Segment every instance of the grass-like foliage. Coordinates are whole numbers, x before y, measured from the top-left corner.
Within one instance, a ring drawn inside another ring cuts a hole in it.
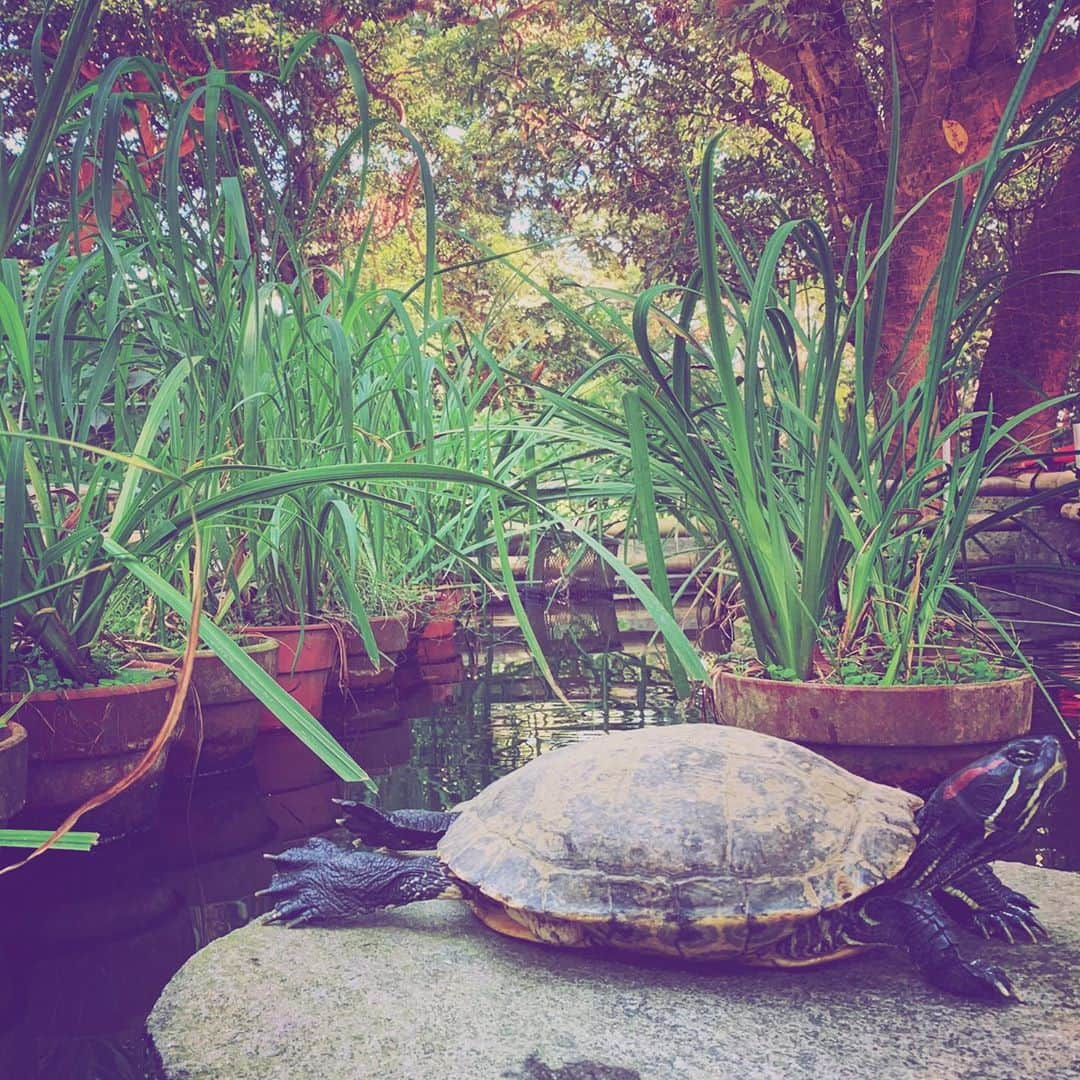
[[[118,587],[135,581],[176,626],[195,625],[194,581],[208,580],[209,615],[237,625],[245,616],[240,600],[253,589],[301,621],[329,610],[358,624],[372,657],[378,655],[367,616],[389,600],[413,599],[449,568],[471,565],[462,547],[490,538],[492,516],[474,493],[486,489],[513,507],[523,500],[498,479],[513,456],[513,441],[497,430],[482,402],[495,376],[480,363],[450,368],[438,361],[456,327],[439,314],[434,245],[434,197],[426,161],[413,135],[396,125],[382,125],[419,157],[428,224],[418,285],[411,291],[375,290],[363,283],[363,250],[345,278],[308,263],[305,213],[271,177],[275,150],[287,139],[263,104],[216,72],[177,95],[144,60],[119,58],[77,95],[63,97],[50,132],[27,141],[22,154],[43,153],[41,161],[4,161],[4,228],[25,227],[22,178],[52,154],[51,168],[70,182],[70,219],[34,266],[8,261],[0,269],[0,344],[7,362],[0,397],[0,469],[3,563],[0,573],[0,691],[34,688],[36,655],[65,683],[86,685],[109,675],[98,649]],[[365,774],[326,732],[243,654],[212,617],[199,621],[198,636],[341,776],[357,781]],[[378,123],[367,114],[363,75],[348,44],[334,39],[360,105],[361,123],[334,156],[317,196],[325,195],[339,169],[367,165]],[[131,138],[150,103],[157,127],[158,154]],[[285,59],[279,78],[288,81],[315,40],[308,37]],[[56,160],[51,136],[61,130],[71,156]],[[70,65],[57,63],[49,78],[63,79]]]
[[[583,439],[589,459],[608,465],[599,482],[561,487],[558,498],[624,497],[647,547],[652,588],[670,606],[657,520],[671,512],[692,532],[722,542],[761,670],[799,679],[864,662],[884,686],[913,677],[956,643],[958,622],[968,627],[977,614],[997,623],[955,572],[972,533],[968,519],[992,447],[1025,417],[1017,417],[1000,427],[986,423],[977,442],[964,443],[971,414],[940,424],[936,388],[959,372],[973,332],[997,295],[992,280],[961,291],[965,255],[991,194],[1019,148],[1005,143],[1032,66],[1028,64],[1013,93],[988,158],[953,178],[954,198],[947,247],[926,297],[936,296],[924,377],[902,401],[874,373],[888,288],[889,253],[913,215],[937,192],[929,193],[897,221],[893,201],[897,138],[880,236],[870,239],[867,220],[857,224],[839,263],[823,230],[811,220],[789,221],[776,230],[759,253],[743,252],[714,209],[716,138],[706,147],[692,201],[699,267],[685,286],[657,285],[636,298],[630,325],[636,356],[619,341],[598,341],[605,354],[594,369],[564,396],[545,392],[548,425],[560,421],[567,438]],[[814,271],[808,286],[783,283],[785,254],[792,250]],[[614,374],[625,388],[620,409],[606,406],[594,387]],[[974,199],[966,202],[962,184],[974,171],[982,172]],[[1038,121],[1025,132],[1025,146],[1040,137]],[[586,329],[583,319],[564,304],[564,312]]]

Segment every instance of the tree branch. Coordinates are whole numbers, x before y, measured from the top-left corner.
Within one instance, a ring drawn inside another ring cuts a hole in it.
[[[878,114],[857,58],[858,54],[842,0],[794,0],[785,7],[789,25],[783,38],[770,33],[755,34],[744,46],[747,53],[785,78],[790,85],[792,99],[798,104],[828,165],[836,198],[850,218],[857,219],[869,205],[879,199],[885,172],[885,143]],[[719,20],[732,16],[739,5],[737,0],[713,0]]]
[[[1020,111],[1025,112],[1080,83],[1080,36],[1065,42],[1056,49],[1040,58],[1024,94]],[[1015,84],[1019,68],[1015,60],[997,62],[981,73],[972,73],[969,100],[979,103],[972,109],[979,128],[990,130],[996,127]]]
[[[1027,110],[1076,85],[1080,80],[1080,35],[1063,43],[1056,49],[1041,56],[1023,97],[1022,110]],[[1010,84],[1001,99],[1003,107],[1011,88]],[[996,93],[1000,93],[995,79],[994,85]],[[1014,67],[1012,77],[1014,81],[1016,72]]]

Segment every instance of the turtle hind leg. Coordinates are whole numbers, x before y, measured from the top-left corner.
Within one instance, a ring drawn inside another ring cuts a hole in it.
[[[945,912],[956,921],[987,938],[1000,938],[1012,943],[1025,940],[1033,942],[1049,937],[1047,931],[1033,913],[1034,902],[1001,882],[988,865],[983,864],[938,888],[935,893]]]
[[[931,893],[914,890],[901,890],[876,896],[871,893],[863,900],[853,905],[843,928],[843,938],[851,944],[883,944],[905,949],[926,978],[935,985],[954,994],[1000,1002],[1019,1000],[1007,976],[996,966],[963,957],[951,935],[944,913]]]
[[[290,849],[278,855],[267,855],[275,864],[275,871],[269,886],[255,895],[269,896],[275,904],[268,921],[280,921],[291,927],[308,923],[344,924],[354,922],[376,909],[441,898],[460,898],[461,890],[438,858],[427,856],[407,857],[386,853],[342,849],[324,839],[316,838],[301,847]]]
[[[336,799],[333,801],[344,810],[344,816],[338,819],[338,824],[345,826],[367,845],[400,850],[433,850],[458,814],[456,813],[406,809],[385,814],[369,805],[347,800]]]

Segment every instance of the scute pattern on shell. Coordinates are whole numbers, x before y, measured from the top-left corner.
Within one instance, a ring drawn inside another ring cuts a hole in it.
[[[466,804],[437,849],[453,874],[505,908],[506,913],[542,937],[544,925],[580,924],[591,940],[648,951],[718,955],[760,948],[822,910],[833,910],[898,873],[916,845],[914,813],[922,802],[910,794],[858,778],[799,745],[744,730],[697,723],[606,735],[550,752],[491,785]]]

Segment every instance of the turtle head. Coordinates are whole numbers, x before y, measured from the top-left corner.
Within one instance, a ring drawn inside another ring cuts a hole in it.
[[[1007,849],[1027,836],[1040,812],[1064,787],[1066,779],[1066,763],[1061,745],[1054,736],[1018,738],[996,752],[987,755],[950,777],[933,794],[930,801],[940,800],[942,812],[979,825],[987,842],[994,848]]]
[[[917,815],[921,841],[907,871],[915,878],[909,883],[935,886],[976,865],[996,859],[1026,839],[1032,832],[1041,811],[1066,785],[1066,764],[1063,749],[1054,736],[1020,738],[970,764],[940,784]]]

